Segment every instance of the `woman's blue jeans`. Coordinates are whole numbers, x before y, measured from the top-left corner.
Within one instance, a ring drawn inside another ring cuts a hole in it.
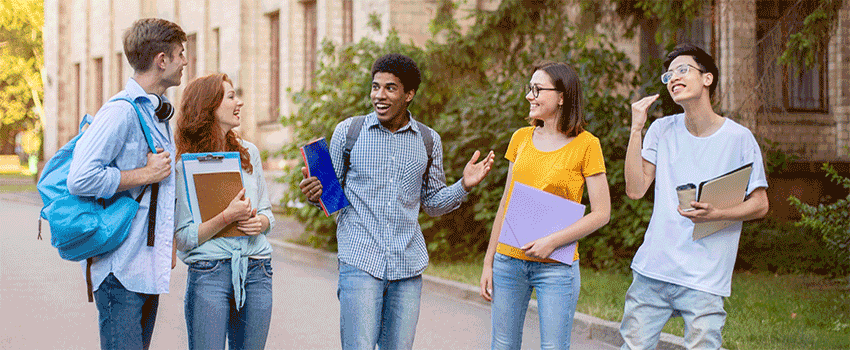
[[[226,339],[229,349],[264,349],[269,330],[272,308],[272,274],[271,259],[250,259],[245,283],[246,297],[245,304],[237,311],[231,279],[231,266],[230,259],[210,261],[198,261],[189,265],[185,303],[185,314],[187,326],[189,349],[224,349]]]
[[[580,277],[579,262],[575,261],[570,265],[559,263],[546,263],[521,260],[497,253],[494,258],[493,269],[492,332],[491,349],[521,349],[523,327],[532,289],[536,290],[540,328],[541,349],[569,349],[573,321],[580,289]]]

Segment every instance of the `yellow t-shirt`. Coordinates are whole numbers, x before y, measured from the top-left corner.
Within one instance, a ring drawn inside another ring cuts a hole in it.
[[[534,145],[532,139],[534,127],[530,126],[519,129],[513,134],[506,153],[504,157],[513,163],[512,180],[505,199],[506,209],[510,204],[510,197],[515,182],[520,182],[524,184],[565,198],[580,203],[582,198],[585,177],[605,172],[605,165],[599,139],[587,131],[583,131],[566,145],[554,151],[544,152],[537,149]],[[526,256],[519,248],[500,243],[497,247],[497,252],[519,259],[530,261],[553,262],[558,262],[550,259],[539,259]],[[573,260],[579,260],[579,254],[577,249]]]

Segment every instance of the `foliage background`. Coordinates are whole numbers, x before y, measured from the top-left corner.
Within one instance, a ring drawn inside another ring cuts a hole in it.
[[[42,30],[44,23],[43,0],[2,0],[0,4],[0,68],[0,130],[0,154],[13,154],[15,145],[15,135],[22,131],[30,131],[26,137],[28,153],[38,153],[41,143],[41,123],[43,92],[41,70],[44,64]]]

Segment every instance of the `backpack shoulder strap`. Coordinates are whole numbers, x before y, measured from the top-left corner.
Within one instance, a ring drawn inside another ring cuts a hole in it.
[[[147,143],[152,153],[157,153],[151,134],[149,127],[142,116],[137,104],[132,100],[128,98],[124,97],[117,97],[110,100],[110,102],[118,100],[123,100],[129,102],[133,107],[136,112],[137,116],[139,120]]]
[[[427,161],[425,171],[423,175],[423,181],[426,187],[427,186],[429,177],[430,168],[433,162],[433,149],[434,143],[430,128],[429,128],[420,122],[416,121],[417,126],[423,141],[426,151],[427,157]]]
[[[358,138],[365,120],[366,116],[351,117],[352,121],[347,131],[343,152],[343,161],[342,178],[341,187],[345,188],[345,184],[347,177],[347,173],[350,167],[350,162],[351,152]]]

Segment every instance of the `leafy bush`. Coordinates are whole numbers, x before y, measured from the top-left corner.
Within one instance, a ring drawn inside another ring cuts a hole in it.
[[[797,224],[798,227],[812,230],[820,234],[820,242],[830,252],[834,254],[831,258],[837,266],[829,272],[836,275],[847,275],[850,271],[850,193],[846,198],[840,199],[830,205],[822,203],[814,206],[803,203],[796,197],[792,196],[788,200],[801,212],[802,217]],[[826,163],[822,165],[822,170],[826,171],[831,180],[842,185],[845,189],[850,190],[850,178],[841,176],[833,167]]]

